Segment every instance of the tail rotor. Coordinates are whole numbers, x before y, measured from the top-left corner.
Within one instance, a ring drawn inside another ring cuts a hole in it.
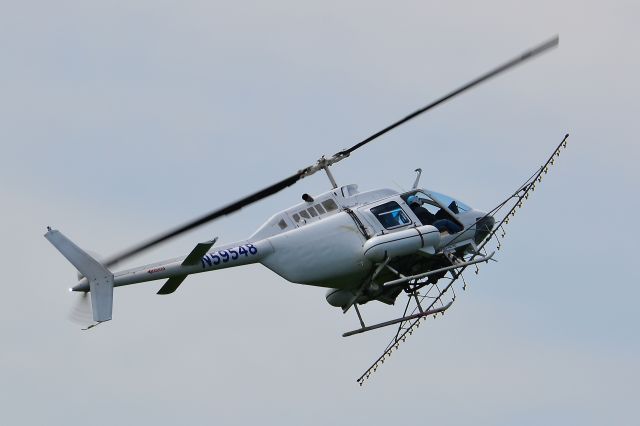
[[[93,321],[92,313],[89,294],[88,292],[79,292],[81,293],[75,296],[76,299],[73,304],[68,315],[68,319],[75,324],[85,326]]]
[[[44,236],[87,280],[91,299],[90,310],[94,322],[99,323],[111,320],[112,314],[114,276],[105,266],[89,255],[61,233],[48,227],[48,231]],[[73,290],[79,290],[84,292],[84,297],[88,300],[86,289],[78,289],[77,286]],[[85,301],[84,306],[89,305]],[[80,313],[84,310],[80,308]]]

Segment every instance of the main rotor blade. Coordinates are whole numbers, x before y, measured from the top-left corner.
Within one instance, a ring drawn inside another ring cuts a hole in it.
[[[354,151],[406,122],[427,111],[474,87],[485,81],[502,73],[517,65],[530,59],[558,45],[560,37],[556,36],[551,39],[535,47],[524,52],[518,56],[462,86],[458,88],[398,121],[370,136],[348,149],[339,152],[334,156],[339,157],[346,157]]]
[[[299,171],[295,174],[276,183],[217,210],[211,212],[139,244],[109,259],[105,262],[105,266],[109,267],[139,253],[155,246],[163,242],[204,224],[237,211],[244,207],[270,196],[294,184],[305,176],[309,168]]]
[[[479,84],[557,45],[559,40],[557,36],[550,40],[525,52],[504,64],[466,84],[365,139],[348,149],[339,152],[329,159],[322,158],[314,165],[301,170],[289,177],[226,206],[202,216],[139,244],[110,258],[105,262],[105,266],[109,267],[181,234],[219,218],[237,211],[247,206],[272,195],[294,184],[301,179],[314,173],[348,156],[352,152],[402,124],[438,105]]]

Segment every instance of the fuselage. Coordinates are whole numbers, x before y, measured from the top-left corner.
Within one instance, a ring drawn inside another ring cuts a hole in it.
[[[485,214],[459,202],[446,205],[429,191],[419,190],[402,193],[389,189],[359,192],[355,185],[347,185],[324,193],[274,215],[246,240],[219,246],[203,255],[197,264],[185,264],[185,256],[114,273],[115,287],[256,263],[260,263],[290,282],[336,289],[351,289],[359,287],[377,265],[386,256],[394,258],[395,265],[406,273],[421,273],[439,263],[437,255],[445,246],[451,249],[473,247],[479,231],[474,223]],[[463,230],[452,235],[422,222],[407,201],[411,195],[424,196],[423,205],[434,209],[435,214],[459,226]],[[84,278],[73,290],[88,291],[88,284]],[[383,280],[388,277],[382,273],[379,279]]]

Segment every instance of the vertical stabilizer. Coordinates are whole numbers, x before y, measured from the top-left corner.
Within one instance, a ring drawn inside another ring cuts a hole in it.
[[[50,227],[48,231],[44,236],[80,273],[88,279],[90,291],[93,317],[94,321],[99,322],[107,321],[112,319],[113,294],[114,276],[106,267],[89,255],[61,233],[57,230],[51,230]]]

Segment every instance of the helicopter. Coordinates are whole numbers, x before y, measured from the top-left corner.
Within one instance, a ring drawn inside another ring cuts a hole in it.
[[[409,192],[385,188],[361,191],[356,184],[338,185],[330,169],[334,164],[347,158],[355,151],[393,129],[489,79],[558,45],[560,39],[556,36],[486,73],[354,145],[328,158],[322,157],[315,163],[268,187],[135,246],[104,261],[84,251],[58,230],[47,227],[45,238],[77,269],[79,282],[69,290],[90,296],[93,323],[86,330],[112,319],[114,288],[164,279],[157,295],[174,294],[189,275],[260,263],[289,282],[327,288],[326,301],[345,313],[353,308],[360,324],[359,328],[343,333],[346,337],[394,325],[399,325],[394,337],[381,356],[357,381],[360,385],[424,319],[444,313],[454,303],[455,295],[448,301],[445,297],[467,268],[492,261],[495,253],[486,251],[487,243],[498,239],[498,229],[504,234],[503,226],[529,196],[567,142],[567,134],[548,160],[508,198],[490,211],[479,210],[455,198],[420,186],[421,169],[415,169],[416,177]],[[217,246],[217,238],[199,243],[185,256],[114,272],[113,266],[170,239],[270,196],[319,171],[325,173],[332,187],[328,191],[315,195],[303,194],[301,202],[274,214],[247,239]],[[374,301],[394,306],[403,293],[408,297],[403,314],[391,320],[366,326],[359,307]],[[508,213],[501,219],[497,215],[506,209]]]

